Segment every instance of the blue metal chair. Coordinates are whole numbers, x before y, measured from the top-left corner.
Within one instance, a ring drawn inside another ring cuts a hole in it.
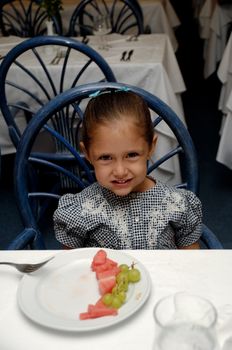
[[[46,32],[46,27],[45,23],[48,18],[47,14],[44,8],[40,7],[40,0],[30,0],[26,2],[22,0],[1,0],[0,5],[0,28],[3,36],[13,35],[23,37],[32,37],[45,34]],[[59,11],[57,11],[57,14],[51,18],[54,24],[54,29],[55,33],[62,35],[62,26],[61,17]]]
[[[77,85],[84,82],[94,82],[92,71],[94,70],[95,81],[115,81],[114,74],[105,60],[92,48],[73,39],[64,37],[54,36],[40,36],[26,40],[15,47],[9,52],[3,60],[0,67],[0,107],[4,118],[8,126],[9,134],[13,144],[16,150],[24,128],[38,110],[57,95],[66,89]],[[63,145],[55,142],[46,136],[46,132],[43,132],[38,136],[36,149],[37,151],[36,157],[46,159],[54,158],[59,159],[60,163],[64,162],[68,163],[70,168],[75,167],[74,158],[65,154]],[[53,120],[55,130],[66,137],[66,138],[72,145],[76,146],[76,143],[79,124],[78,120],[71,115],[69,107],[67,109],[56,115]],[[38,182],[45,181],[51,174],[44,173],[41,168]],[[30,174],[32,189],[38,185],[35,181],[35,177],[32,170]],[[34,212],[40,211],[39,203],[34,200]],[[63,188],[67,188],[72,185],[63,180]],[[54,178],[54,182],[50,182],[51,187],[56,187],[56,182]],[[18,80],[15,75],[15,68],[20,75]],[[48,202],[43,205],[44,211],[48,205]],[[77,167],[74,171],[78,172]],[[43,213],[37,215],[43,216]],[[55,63],[59,61],[59,65]]]
[[[9,246],[9,249],[22,249],[28,246],[33,249],[45,249],[44,239],[31,207],[31,200],[38,197],[42,200],[47,197],[56,201],[63,194],[61,186],[57,188],[57,193],[50,193],[43,188],[39,188],[31,194],[30,190],[30,186],[28,182],[28,171],[33,168],[36,177],[38,167],[50,167],[54,170],[54,174],[57,172],[70,179],[77,185],[76,191],[80,191],[87,186],[95,181],[94,175],[90,165],[85,160],[75,147],[66,140],[64,136],[59,134],[54,128],[52,121],[55,115],[62,113],[68,108],[72,113],[74,119],[77,115],[77,120],[82,115],[81,106],[85,108],[86,103],[90,97],[89,96],[97,91],[104,91],[127,88],[141,96],[145,99],[150,109],[155,112],[157,116],[154,122],[154,128],[162,121],[166,123],[173,132],[179,144],[176,148],[172,150],[164,157],[156,162],[152,167],[148,168],[148,173],[152,171],[164,162],[176,155],[180,155],[181,168],[183,171],[183,183],[175,185],[179,187],[185,188],[197,193],[198,189],[198,170],[195,151],[190,135],[183,124],[175,113],[163,102],[158,98],[142,89],[136,87],[118,83],[105,82],[105,83],[88,84],[70,89],[57,96],[41,109],[31,121],[22,136],[17,150],[14,175],[15,181],[15,194],[18,206],[23,222],[25,229]],[[49,160],[38,159],[33,152],[33,148],[34,142],[41,130],[46,130],[55,140],[55,142],[63,144],[66,149],[66,153],[74,157],[80,170],[78,175],[74,174],[53,158]],[[202,241],[207,248],[214,248],[221,249],[222,247],[215,235],[206,228],[204,228],[202,236]]]
[[[138,2],[131,0],[114,0],[110,2],[103,0],[83,0],[78,4],[71,17],[70,22],[68,34],[70,36],[79,36],[92,35],[94,27],[94,20],[97,16],[101,15],[108,16],[110,20],[111,28],[111,33],[129,34],[133,34],[138,35],[143,33],[143,18],[142,11]]]
[[[22,134],[20,123],[24,117],[26,124],[40,108],[57,95],[67,89],[76,86],[81,83],[94,82],[91,70],[94,69],[96,76],[96,81],[116,81],[114,74],[106,61],[92,48],[76,40],[67,37],[51,36],[39,36],[24,41],[13,48],[5,57],[1,63],[0,68],[0,107],[4,118],[8,126],[9,134],[16,149]],[[61,116],[62,122],[56,124],[59,132],[63,129],[63,133],[67,136],[70,124],[71,120],[68,111]],[[21,79],[16,81],[14,72],[17,67]],[[29,64],[26,62],[25,57],[30,58]],[[12,96],[16,96],[17,99],[12,100]],[[51,53],[46,53],[47,48]],[[74,67],[72,62],[76,62]],[[73,137],[72,132],[69,137]]]

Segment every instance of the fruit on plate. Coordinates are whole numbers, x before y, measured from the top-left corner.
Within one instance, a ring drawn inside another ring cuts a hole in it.
[[[89,303],[87,312],[80,313],[79,317],[81,321],[82,320],[91,319],[106,316],[114,316],[118,314],[117,310],[113,308],[106,307],[101,301],[101,305],[98,301],[95,305],[90,304]]]
[[[112,291],[113,288],[116,284],[116,278],[115,276],[112,276],[104,278],[98,280],[98,283],[100,294],[103,295],[107,293]]]
[[[114,316],[118,314],[118,310],[126,301],[126,292],[128,291],[128,287],[129,283],[135,283],[139,281],[141,277],[140,272],[137,268],[136,269],[133,262],[130,267],[125,264],[118,265],[118,263],[112,260],[107,257],[107,253],[101,248],[95,255],[92,261],[91,265],[91,269],[95,272],[98,283],[99,290],[101,297],[94,306],[93,304],[88,305],[88,309],[87,312],[84,312],[79,315],[80,320],[84,320],[94,318],[105,316],[113,315]]]

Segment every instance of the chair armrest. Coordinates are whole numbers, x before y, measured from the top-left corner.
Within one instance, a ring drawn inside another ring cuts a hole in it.
[[[45,247],[40,237],[40,233],[38,233],[35,229],[31,228],[27,228],[17,235],[17,236],[8,246],[6,249],[7,250],[19,250],[26,249],[29,247],[28,246],[35,249],[45,249]]]
[[[203,243],[208,249],[223,249],[223,247],[222,245],[216,236],[207,226],[203,224],[202,233],[202,235],[200,239]]]

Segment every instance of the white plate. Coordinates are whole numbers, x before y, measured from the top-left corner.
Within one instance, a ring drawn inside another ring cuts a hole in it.
[[[151,287],[151,282],[149,274],[143,265],[133,257],[128,255],[121,251],[116,250],[104,249],[107,253],[107,256],[120,264],[124,263],[130,265],[134,262],[141,273],[141,279],[138,283],[130,284],[127,294],[127,300],[123,306],[119,309],[117,316],[107,316],[95,319],[83,320],[79,320],[79,313],[87,311],[88,304],[95,304],[100,297],[95,273],[91,271],[91,263],[94,256],[99,249],[97,248],[87,248],[67,251],[60,253],[42,268],[35,272],[24,276],[21,281],[18,290],[17,296],[19,307],[27,317],[39,324],[50,328],[68,331],[88,331],[100,329],[114,325],[124,320],[129,317],[142,307],[149,295]]]

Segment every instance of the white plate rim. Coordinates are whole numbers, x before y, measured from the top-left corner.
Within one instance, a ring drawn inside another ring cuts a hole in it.
[[[134,292],[132,298],[128,300],[127,304],[128,312],[123,312],[123,306],[120,308],[117,316],[110,316],[98,318],[90,320],[77,322],[71,321],[67,324],[62,322],[63,320],[54,319],[53,315],[47,316],[39,305],[37,305],[35,296],[37,287],[40,281],[44,279],[46,275],[44,272],[45,268],[48,273],[57,269],[65,264],[72,263],[74,259],[88,259],[91,261],[93,257],[100,248],[81,248],[60,252],[40,270],[23,276],[19,284],[17,292],[17,302],[20,309],[26,317],[38,324],[54,330],[59,330],[73,332],[85,332],[98,330],[110,327],[123,321],[133,315],[142,307],[149,297],[151,289],[151,279],[147,270],[143,264],[133,256],[121,250],[117,250],[102,248],[107,252],[107,256],[120,264],[120,261],[131,262],[135,262],[141,273],[142,278],[139,282],[134,284]],[[131,307],[137,294],[142,294],[138,301],[136,299],[136,304]]]

